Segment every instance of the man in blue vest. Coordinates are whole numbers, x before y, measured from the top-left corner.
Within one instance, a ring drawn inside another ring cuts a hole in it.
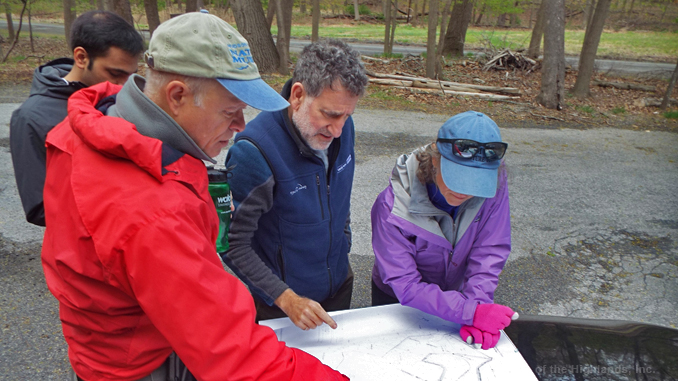
[[[289,316],[295,325],[304,330],[316,328],[324,322],[336,329],[336,322],[325,312],[350,308],[353,276],[348,260],[351,243],[350,216],[350,200],[355,162],[354,146],[355,132],[351,117],[368,81],[358,53],[340,40],[330,41],[308,45],[299,56],[292,79],[285,84],[281,94],[290,102],[289,108],[280,111],[260,113],[235,140],[227,155],[226,166],[233,167],[231,182],[235,211],[229,234],[229,250],[222,254],[224,261],[249,287],[254,297],[258,320]]]

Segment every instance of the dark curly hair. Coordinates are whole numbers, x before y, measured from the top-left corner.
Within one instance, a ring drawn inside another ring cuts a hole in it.
[[[325,88],[330,88],[337,79],[348,92],[355,96],[362,96],[368,81],[363,64],[360,59],[360,54],[344,42],[334,39],[308,45],[303,49],[297,61],[293,75],[292,83],[300,82],[311,97],[318,97]]]

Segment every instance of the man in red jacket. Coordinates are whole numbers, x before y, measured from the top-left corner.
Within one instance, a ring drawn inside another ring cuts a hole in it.
[[[252,298],[240,281],[225,272],[214,247],[218,232],[218,216],[209,194],[205,160],[213,161],[235,132],[245,129],[243,110],[247,105],[264,110],[280,110],[289,104],[261,80],[245,39],[227,23],[212,15],[191,12],[163,23],[155,32],[146,54],[147,80],[135,74],[122,87],[105,82],[77,92],[69,99],[68,118],[51,131],[47,138],[47,175],[44,195],[47,226],[43,245],[42,260],[48,286],[59,302],[63,332],[69,347],[69,358],[78,380],[174,380],[191,374],[198,380],[341,380],[346,378],[306,353],[279,342],[271,329],[254,324],[255,310]]]

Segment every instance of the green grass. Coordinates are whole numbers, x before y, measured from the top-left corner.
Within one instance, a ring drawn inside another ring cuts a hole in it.
[[[678,119],[678,111],[669,111],[663,113],[663,116],[669,119]]]
[[[579,111],[584,112],[588,114],[592,114],[595,111],[593,107],[591,106],[585,105],[587,106],[576,106],[575,109]]]
[[[637,58],[650,57],[673,61],[678,55],[678,34],[671,32],[626,31],[616,32],[606,31],[601,37],[598,52],[599,56],[626,58]],[[467,49],[487,47],[489,43],[498,48],[508,47],[512,49],[527,48],[532,31],[525,29],[515,29],[511,30],[501,29],[482,29],[473,27],[468,30],[466,38]],[[346,24],[344,25],[321,25],[319,32],[320,38],[331,38],[354,39],[362,41],[383,41],[384,35],[384,26],[371,24]],[[411,25],[397,25],[395,36],[396,42],[400,44],[426,44],[427,32],[426,27],[415,27]],[[567,55],[576,55],[580,52],[585,32],[581,30],[565,30],[565,51]],[[292,36],[296,38],[304,38],[311,36],[311,25],[292,25]],[[272,28],[273,35],[277,34],[277,28],[274,24]]]
[[[616,107],[611,110],[612,113],[616,115],[619,115],[627,113],[625,107],[621,106],[623,107]]]

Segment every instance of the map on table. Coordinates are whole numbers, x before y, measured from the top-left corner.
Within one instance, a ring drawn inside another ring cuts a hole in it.
[[[289,346],[301,349],[317,357],[324,363],[348,376],[352,381],[393,380],[441,381],[466,380],[537,380],[531,370],[511,341],[503,332],[500,340],[495,348],[488,350],[477,349],[461,340],[459,333],[460,326],[412,308],[396,305],[387,305],[329,313],[339,326],[335,331],[325,324],[313,330],[304,331],[294,326],[288,318],[269,320],[259,323],[273,328],[279,339]]]

